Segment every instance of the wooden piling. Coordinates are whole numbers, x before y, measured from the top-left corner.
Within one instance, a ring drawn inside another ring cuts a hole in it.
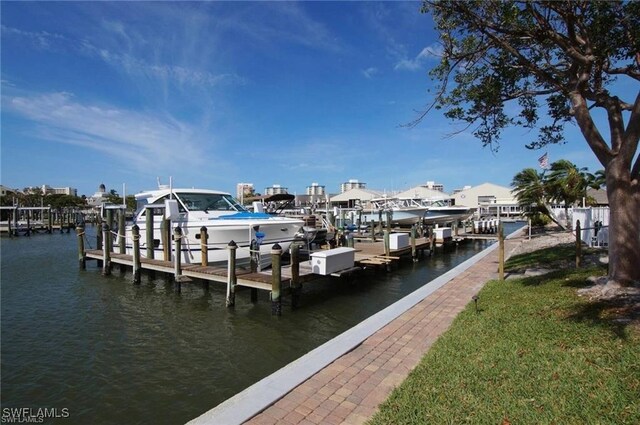
[[[107,276],[111,274],[111,260],[110,262],[111,245],[110,228],[108,224],[104,223],[102,226],[103,244],[103,260],[102,275]]]
[[[413,225],[411,228],[410,240],[411,244],[411,250],[413,262],[417,262],[418,260],[416,245],[416,241],[417,233],[416,225]]]
[[[251,273],[256,273],[258,269],[259,255],[259,250],[260,248],[256,239],[253,239],[250,244],[250,269]],[[252,303],[256,303],[258,298],[258,292],[257,288],[251,288],[250,299]]]
[[[155,245],[154,240],[153,215],[153,211],[151,208],[147,208],[145,212],[145,229],[146,251],[146,257],[150,259],[154,259],[154,253]]]
[[[10,211],[9,210],[7,219],[8,231],[9,238],[11,238],[13,237],[12,226],[12,219],[13,213]]]
[[[505,252],[504,231],[503,224],[501,220],[498,225],[499,255],[499,280],[504,280]]]
[[[133,258],[133,284],[140,284],[141,267],[140,250],[140,241],[139,226],[136,224],[132,226]]]
[[[127,212],[123,209],[119,211],[118,219],[118,223],[119,253],[121,254],[126,254],[125,227],[125,212]]]
[[[48,210],[48,215],[47,220],[48,224],[48,228],[47,232],[50,234],[52,234],[53,226],[52,215],[52,211],[50,207]]]
[[[390,256],[390,232],[388,228],[385,228],[384,231],[384,248],[385,256]]]
[[[228,257],[227,281],[226,304],[227,307],[231,307],[235,305],[235,288],[237,283],[236,268],[236,255],[237,245],[233,240],[228,243],[227,249],[229,250]]]
[[[174,279],[178,284],[178,288],[180,288],[181,265],[181,250],[182,232],[181,228],[176,226],[174,230],[174,235],[173,233],[174,239],[175,248],[174,261]]]
[[[581,241],[581,227],[580,220],[577,220],[576,225],[575,231],[576,237],[575,248],[576,246],[576,253],[575,262],[576,268],[580,268],[581,266],[581,256],[582,258],[581,252],[582,248]]]
[[[298,308],[301,292],[301,287],[299,265],[299,245],[293,242],[290,247],[291,274],[292,301],[292,308]]]
[[[200,233],[201,255],[201,265],[205,267],[208,266],[208,232],[206,227],[203,225],[200,229]]]
[[[280,316],[282,311],[281,300],[281,258],[282,250],[280,245],[276,243],[273,246],[271,250],[272,264],[272,289],[271,293],[272,309],[272,315]]]
[[[76,228],[76,232],[78,240],[78,254],[79,268],[82,270],[86,269],[86,261],[84,245],[84,227],[80,226]]]
[[[164,256],[163,261],[171,261],[171,222],[168,220],[163,218],[162,221],[162,252]]]
[[[376,242],[376,224],[375,220],[372,219],[370,223],[371,231],[370,229],[371,234],[371,238],[372,242]]]
[[[31,236],[31,228],[30,219],[31,211],[28,210],[26,216],[27,225],[26,232],[26,236]]]

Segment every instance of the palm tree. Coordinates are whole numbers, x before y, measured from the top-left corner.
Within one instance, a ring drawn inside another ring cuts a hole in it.
[[[578,201],[586,194],[587,184],[587,168],[578,169],[576,165],[566,160],[560,160],[551,164],[551,171],[546,180],[546,187],[548,191],[550,199],[558,203],[564,203],[565,215],[567,227],[570,227],[570,223],[568,211],[570,206],[574,205]]]
[[[544,172],[538,172],[532,168],[526,168],[515,175],[510,186],[514,187],[514,192],[520,206],[523,209],[534,207],[527,215],[534,215],[537,213],[542,213],[563,229],[565,228],[555,217],[549,204],[549,196]]]

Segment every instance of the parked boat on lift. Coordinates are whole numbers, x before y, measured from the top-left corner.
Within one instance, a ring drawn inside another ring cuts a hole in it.
[[[164,218],[170,218],[172,229],[177,227],[181,228],[182,238],[181,259],[183,263],[198,263],[202,262],[200,234],[203,226],[208,232],[207,257],[209,264],[226,262],[228,258],[227,246],[231,240],[237,244],[236,258],[239,266],[248,264],[251,255],[250,248],[252,241],[259,246],[260,266],[267,267],[271,261],[270,251],[277,242],[285,253],[304,222],[298,219],[276,216],[259,212],[249,212],[228,193],[219,191],[202,189],[176,189],[162,188],[157,190],[144,192],[136,195],[137,209],[134,222],[140,229],[141,241],[140,245],[141,255],[146,257],[146,214],[153,214],[154,258],[162,258],[163,246],[163,238],[161,234],[161,223]],[[128,254],[132,249],[131,226],[126,227],[126,243]]]

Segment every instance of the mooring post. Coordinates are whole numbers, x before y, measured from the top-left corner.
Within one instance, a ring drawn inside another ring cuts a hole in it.
[[[10,211],[9,210],[7,219],[8,231],[9,238],[12,238],[13,236],[12,225],[13,215],[14,214]]]
[[[174,263],[174,279],[178,284],[178,289],[180,289],[181,264],[181,248],[182,232],[181,228],[176,226],[174,230],[174,235],[173,233],[174,239],[175,248]]]
[[[435,253],[435,235],[433,231],[433,229],[429,229],[429,237],[430,255],[434,255]]]
[[[140,238],[139,227],[136,223],[132,227],[133,259],[133,284],[140,284],[141,265],[140,250]]]
[[[418,260],[416,245],[416,241],[417,233],[416,225],[411,226],[411,250],[413,262],[417,262]]]
[[[72,214],[70,210],[67,210],[67,229],[66,233],[70,233],[71,226],[71,222]]]
[[[528,240],[531,240],[532,230],[532,223],[531,218],[528,218]]]
[[[273,246],[271,250],[272,264],[272,289],[271,293],[272,309],[272,315],[280,316],[282,311],[281,300],[281,258],[282,250],[280,245],[276,243]]]
[[[146,257],[149,259],[154,259],[154,251],[155,245],[154,240],[153,215],[153,211],[151,208],[147,208],[145,212],[145,230],[146,252]]]
[[[59,210],[59,215],[58,219],[59,219],[60,230],[60,234],[64,233],[63,232],[63,225],[64,213],[62,209]]]
[[[226,303],[226,307],[233,307],[235,304],[235,288],[237,283],[236,268],[236,255],[237,245],[232,239],[227,246],[228,252],[227,284]]]
[[[111,209],[107,209],[106,212],[106,223],[108,226],[110,230],[114,228],[113,215],[113,210]]]
[[[372,242],[376,242],[376,233],[375,224],[376,226],[375,220],[372,219],[370,223],[371,231],[370,229],[371,234],[371,238]]]
[[[31,211],[29,210],[27,210],[26,219],[27,223],[26,236],[31,236],[31,228],[30,219]]]
[[[251,273],[257,273],[259,257],[258,252],[260,248],[256,239],[253,239],[250,244],[250,269]],[[258,296],[258,292],[257,288],[250,288],[250,299],[252,303],[256,303]]]
[[[202,226],[200,229],[200,233],[201,255],[201,265],[204,267],[208,266],[208,232],[206,227]]]
[[[51,234],[52,234],[53,225],[52,218],[52,214],[51,207],[49,207],[48,210],[47,222],[48,224],[48,233]]]
[[[18,207],[15,207],[13,211],[13,217],[14,227],[13,225],[14,231],[14,236],[19,236],[18,225],[18,218],[19,212]]]
[[[575,262],[576,268],[580,268],[581,266],[581,228],[580,220],[577,220],[576,225],[575,231],[576,233],[576,243],[575,241],[576,253]]]
[[[390,233],[388,228],[385,228],[384,231],[384,248],[385,256],[390,256]]]
[[[498,226],[499,250],[499,280],[504,281],[505,251],[504,253],[505,245],[504,238],[503,225],[502,221],[499,221]]]
[[[171,234],[170,221],[163,218],[161,225],[162,240],[163,248],[163,261],[171,261],[171,244],[170,242],[171,238]]]
[[[123,209],[119,211],[118,222],[118,227],[119,249],[119,254],[126,254],[125,227],[125,210]]]
[[[290,247],[291,271],[292,304],[292,308],[298,308],[301,292],[301,286],[299,268],[299,250],[300,248],[298,244],[292,243]]]
[[[86,269],[86,261],[84,245],[84,228],[80,225],[76,230],[78,241],[78,252],[79,268],[82,270]]]
[[[111,248],[110,227],[105,222],[102,226],[102,232],[104,245],[103,248],[103,264],[102,273],[105,277],[111,274],[111,265],[110,256]]]

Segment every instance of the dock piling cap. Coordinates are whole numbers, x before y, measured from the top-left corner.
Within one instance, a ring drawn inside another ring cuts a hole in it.
[[[271,251],[272,255],[274,253],[281,253],[282,251],[282,250],[281,246],[277,243],[275,243],[272,247]]]

